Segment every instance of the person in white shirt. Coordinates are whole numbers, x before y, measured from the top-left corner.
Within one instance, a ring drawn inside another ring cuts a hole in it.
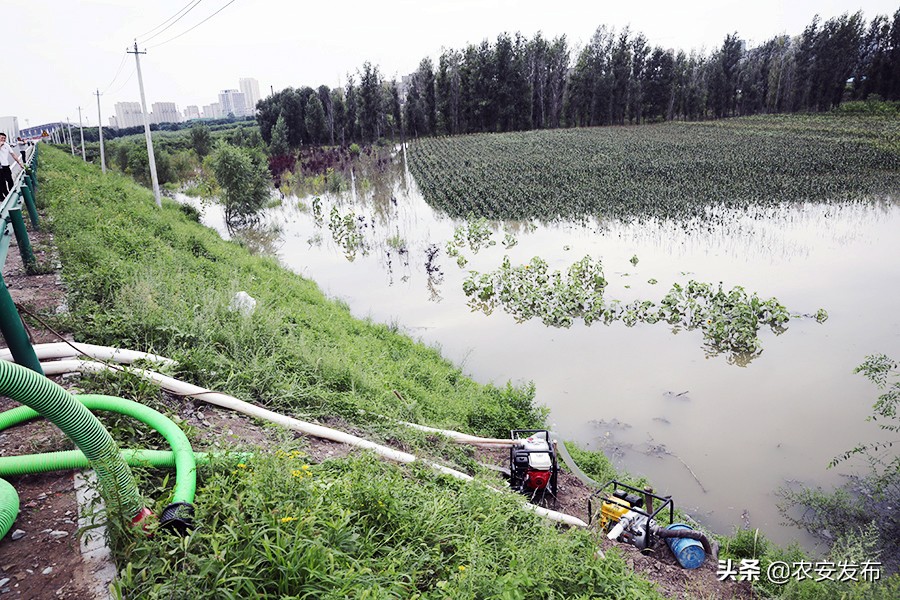
[[[11,162],[14,161],[24,170],[24,165],[7,142],[7,137],[5,133],[0,133],[0,199],[5,199],[7,195],[14,185],[11,169]]]
[[[17,148],[21,156],[22,163],[26,163],[26,151],[27,147],[26,142],[22,137],[17,137]]]

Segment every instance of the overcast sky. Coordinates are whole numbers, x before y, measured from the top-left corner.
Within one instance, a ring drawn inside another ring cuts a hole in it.
[[[387,78],[410,73],[425,55],[436,59],[442,47],[458,48],[506,32],[530,35],[540,30],[548,37],[565,34],[573,45],[586,42],[599,24],[643,32],[651,43],[674,49],[709,49],[719,45],[727,33],[736,31],[753,45],[780,33],[799,34],[816,13],[825,18],[862,9],[867,20],[878,14],[893,14],[898,8],[898,0],[755,0],[705,0],[618,2],[559,0],[398,0],[364,1],[230,0],[201,0],[185,17],[153,39],[147,33],[196,0],[29,0],[3,3],[1,18],[7,42],[2,62],[5,73],[0,85],[0,116],[18,115],[20,128],[68,118],[75,120],[81,105],[86,124],[97,125],[96,91],[99,87],[105,126],[116,102],[140,100],[133,55],[124,54],[137,36],[140,48],[148,50],[141,63],[148,102],[174,101],[182,111],[186,105],[213,103],[221,89],[237,88],[240,76],[257,78],[262,95],[289,86],[339,85],[366,60],[376,63]],[[220,13],[180,38],[166,42],[224,7]]]

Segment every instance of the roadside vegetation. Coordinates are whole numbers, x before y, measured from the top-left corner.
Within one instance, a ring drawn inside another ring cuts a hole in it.
[[[257,127],[254,121],[228,121],[209,124],[200,122],[174,130],[156,130],[152,132],[158,177],[161,187],[169,191],[185,190],[188,194],[208,197],[214,196],[219,193],[207,158],[222,142],[241,148],[248,153],[264,153],[265,149]],[[105,156],[108,167],[130,176],[149,188],[151,181],[145,136],[142,131],[110,139],[108,130],[104,129]],[[85,129],[85,149],[87,161],[99,164],[100,151],[96,128],[90,131]],[[65,152],[69,151],[69,145],[56,145]],[[76,155],[80,151],[76,143]]]

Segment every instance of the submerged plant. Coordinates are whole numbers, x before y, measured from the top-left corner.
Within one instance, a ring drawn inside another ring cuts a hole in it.
[[[492,238],[493,234],[488,220],[484,217],[476,218],[470,212],[466,222],[456,227],[452,239],[447,242],[446,249],[448,255],[457,258],[457,262],[461,269],[469,260],[461,253],[467,247],[477,254],[482,248],[497,245]],[[507,240],[503,240],[505,245]],[[512,237],[507,234],[508,238]]]
[[[570,327],[579,318],[589,325],[597,320],[606,323],[621,321],[627,326],[663,321],[690,329],[701,329],[708,350],[713,354],[724,352],[752,357],[760,352],[759,329],[766,325],[777,333],[783,332],[791,314],[774,298],[762,299],[755,294],[748,294],[740,285],[726,291],[721,283],[717,286],[692,280],[685,285],[675,283],[659,304],[649,300],[637,300],[624,305],[618,300],[606,301],[603,294],[607,284],[600,260],[586,256],[564,271],[550,271],[547,262],[537,256],[524,265],[513,266],[506,256],[498,270],[487,273],[471,272],[463,284],[471,308],[489,314],[499,307],[520,321],[538,317],[547,326]]]
[[[351,261],[355,259],[357,252],[361,252],[364,256],[368,251],[361,229],[363,221],[363,217],[358,217],[352,212],[343,216],[335,205],[331,210],[330,214],[329,227],[334,241],[343,248],[347,259]]]

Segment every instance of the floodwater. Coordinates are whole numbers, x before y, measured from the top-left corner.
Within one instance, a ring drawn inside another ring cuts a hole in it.
[[[423,200],[399,156],[381,173],[357,165],[341,193],[322,193],[316,210],[311,196],[286,196],[281,206],[267,210],[260,228],[268,234],[238,234],[348,304],[355,316],[398,325],[411,336],[436,347],[478,382],[535,382],[538,402],[550,407],[550,421],[560,437],[607,453],[619,467],[652,480],[658,493],[673,495],[675,504],[718,533],[744,525],[760,528],[777,543],[797,540],[810,548],[812,537],[783,523],[777,490],[786,485],[836,486],[854,469],[850,464],[827,470],[828,461],[862,441],[880,439],[876,426],[865,421],[879,391],[853,369],[870,353],[884,353],[900,358],[900,203],[892,197],[838,205],[805,205],[748,211],[720,211],[711,225],[663,223],[579,222],[492,222],[496,244],[477,252],[463,250],[470,263],[461,269],[444,249],[460,222],[435,211]],[[540,255],[555,269],[564,269],[583,256],[601,257],[608,282],[605,298],[660,300],[673,283],[694,280],[740,286],[765,298],[774,296],[793,313],[811,315],[823,307],[830,317],[822,324],[808,317],[793,319],[783,334],[761,329],[762,353],[749,362],[730,360],[728,354],[706,355],[701,331],[675,330],[669,324],[577,323],[568,329],[547,327],[536,319],[520,324],[499,309],[490,315],[471,311],[461,285],[469,270],[492,271],[506,254],[515,266]],[[204,210],[204,222],[228,236],[220,210],[211,205]],[[507,250],[502,242],[508,231],[518,243]]]

